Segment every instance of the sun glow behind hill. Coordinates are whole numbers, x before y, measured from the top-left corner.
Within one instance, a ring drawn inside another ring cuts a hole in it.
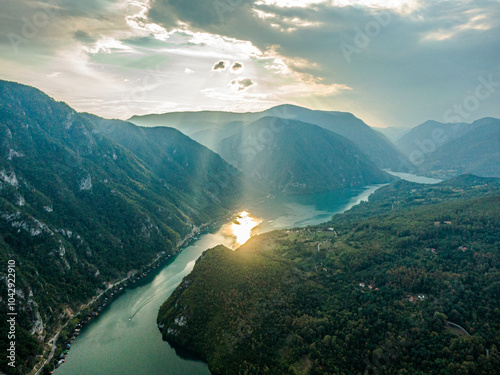
[[[252,230],[258,226],[262,221],[261,219],[255,218],[251,216],[249,212],[245,211],[242,211],[233,222],[226,227],[224,231],[224,234],[235,238],[235,241],[232,247],[233,250],[237,248],[242,245],[250,239],[252,235]]]

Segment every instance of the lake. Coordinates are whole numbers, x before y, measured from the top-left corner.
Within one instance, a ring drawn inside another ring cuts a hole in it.
[[[192,244],[184,249],[168,264],[155,274],[149,275],[143,285],[127,290],[94,320],[83,329],[80,335],[75,341],[64,363],[54,373],[58,375],[135,375],[139,374],[152,375],[206,375],[210,374],[207,366],[204,362],[181,358],[169,344],[163,341],[156,323],[157,314],[160,307],[186,275],[193,269],[196,260],[206,249],[222,244],[234,248],[238,237],[245,239],[249,230],[252,235],[275,229],[312,225],[327,221],[332,215],[346,210],[364,200],[383,184],[359,189],[349,189],[310,195],[286,196],[272,197],[254,206],[244,207],[246,213],[227,223],[214,233],[203,234]]]

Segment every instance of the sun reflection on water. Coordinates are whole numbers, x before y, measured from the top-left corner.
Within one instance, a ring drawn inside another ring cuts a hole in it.
[[[234,249],[242,245],[250,239],[252,235],[252,230],[260,224],[263,220],[252,217],[248,211],[242,211],[231,224],[228,225],[226,232],[226,234],[235,238],[235,241],[232,247]]]

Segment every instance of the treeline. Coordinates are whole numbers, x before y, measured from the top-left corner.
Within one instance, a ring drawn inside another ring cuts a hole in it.
[[[379,210],[383,200],[366,204],[360,212],[369,219],[359,219],[351,212],[351,217],[304,229],[274,232],[256,237],[235,252],[219,247],[208,251],[192,272],[161,308],[158,318],[165,340],[191,350],[206,360],[213,374],[494,374],[500,365],[500,254],[499,249],[500,195],[463,201],[454,194],[474,195],[471,183],[461,192],[455,187],[448,192],[451,202],[431,204],[431,198],[446,199],[443,185],[429,190],[419,207],[396,210]],[[400,194],[411,194],[413,186]],[[486,187],[482,194],[488,195],[492,192]]]
[[[26,373],[32,366],[37,356],[48,349],[47,340],[87,302],[111,283],[127,276],[130,271],[142,269],[157,259],[176,253],[180,241],[203,225],[230,212],[241,196],[240,187],[246,185],[235,169],[217,155],[176,130],[164,128],[140,129],[132,124],[116,120],[112,121],[77,112],[64,103],[55,101],[35,88],[0,80],[0,280],[4,279],[8,260],[16,261],[16,300],[18,317],[17,366],[14,370],[7,366],[6,356],[0,356],[0,370],[11,374]],[[0,319],[0,352],[5,353],[8,348],[4,333],[8,327],[5,319]],[[6,310],[7,287],[0,289],[0,314]]]

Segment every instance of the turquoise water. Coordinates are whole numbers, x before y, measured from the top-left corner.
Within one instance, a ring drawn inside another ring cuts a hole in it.
[[[444,181],[440,179],[439,179],[422,176],[415,175],[410,173],[396,172],[395,172],[388,170],[384,170],[388,173],[401,178],[402,179],[413,182],[424,184],[434,184]]]
[[[210,374],[207,365],[200,361],[182,358],[162,338],[156,324],[156,319],[159,308],[181,281],[193,269],[196,259],[207,249],[222,243],[229,247],[235,239],[227,236],[222,229],[214,233],[201,235],[197,241],[183,250],[170,264],[166,265],[155,275],[150,275],[143,285],[126,291],[119,297],[90,324],[82,332],[72,346],[65,363],[54,372],[58,375],[206,375]],[[312,225],[326,221],[335,213],[341,212],[364,200],[381,185],[359,189],[344,190],[310,195],[273,197],[255,206],[244,208],[254,217],[262,219],[262,223],[254,232],[259,233],[275,229]]]

